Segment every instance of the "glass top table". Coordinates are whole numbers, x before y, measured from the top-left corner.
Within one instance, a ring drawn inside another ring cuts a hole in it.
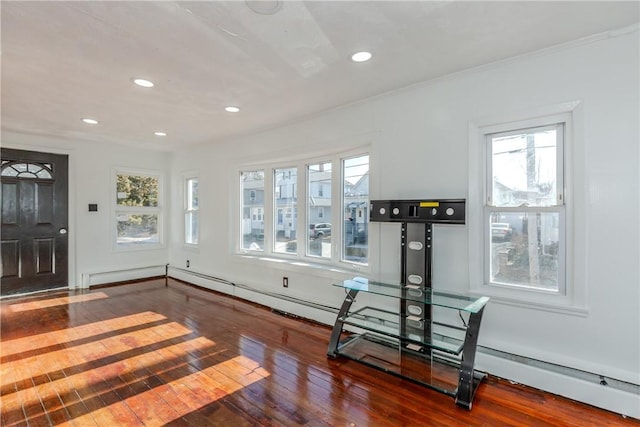
[[[411,284],[381,282],[361,277],[357,277],[331,284],[345,291],[345,297],[332,330],[327,355],[332,358],[345,357],[437,390],[454,397],[458,405],[471,409],[472,401],[479,384],[487,374],[475,370],[474,365],[481,319],[489,298],[448,292]],[[361,292],[397,299],[400,303],[400,310],[389,310],[368,305],[366,300],[363,307],[352,310],[352,305]],[[459,322],[442,310],[432,311],[433,307],[458,310]],[[433,314],[442,315],[436,322]],[[421,308],[419,313],[410,309]]]
[[[455,309],[471,313],[477,313],[482,310],[489,300],[489,297],[478,297],[446,292],[429,288],[423,288],[419,286],[410,284],[392,284],[375,281],[359,277],[335,283],[332,285],[342,288],[347,291],[352,290],[366,292],[389,297],[398,298],[419,302],[430,305]]]

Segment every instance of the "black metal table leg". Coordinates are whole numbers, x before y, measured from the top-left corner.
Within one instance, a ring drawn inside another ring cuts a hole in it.
[[[485,375],[476,378],[474,370],[474,365],[478,336],[484,307],[476,313],[471,313],[470,316],[463,348],[462,360],[459,375],[459,380],[455,403],[470,410],[471,409],[473,398],[479,382]]]
[[[343,327],[343,320],[348,313],[352,304],[355,300],[358,290],[356,289],[349,289],[349,290],[338,313],[336,321],[334,325],[330,339],[327,355],[333,358],[337,357],[337,350],[339,342]]]

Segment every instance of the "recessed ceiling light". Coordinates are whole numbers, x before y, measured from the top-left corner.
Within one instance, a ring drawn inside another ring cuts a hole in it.
[[[265,15],[272,15],[280,11],[283,6],[283,2],[280,0],[245,0],[245,3],[249,9],[258,14]]]
[[[225,111],[232,113],[235,113],[240,111],[241,110],[237,107],[233,106],[227,106],[229,107],[225,107]]]
[[[133,79],[133,81],[136,85],[147,88],[150,88],[154,86],[154,83],[148,80],[140,78],[137,78]]]
[[[156,136],[166,136],[168,135],[164,132],[162,132],[159,131],[154,133]]]
[[[87,124],[92,124],[94,125],[100,123],[97,120],[89,118],[82,118],[82,121]]]
[[[367,61],[371,59],[372,55],[370,52],[362,51],[356,53],[352,55],[351,59],[355,62],[363,62]]]

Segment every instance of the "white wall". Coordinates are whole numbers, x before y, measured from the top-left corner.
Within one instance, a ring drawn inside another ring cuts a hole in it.
[[[112,233],[114,221],[112,213],[113,167],[123,167],[135,169],[159,171],[165,174],[166,188],[169,184],[168,165],[169,154],[165,153],[131,149],[123,147],[105,146],[96,143],[65,141],[60,139],[33,135],[21,135],[2,132],[2,146],[8,148],[68,154],[69,158],[69,273],[70,287],[79,287],[164,274],[164,268],[157,268],[136,270],[141,267],[164,265],[168,258],[168,245],[160,249],[144,251],[114,251],[112,243]],[[88,203],[98,203],[98,212],[88,212]],[[170,222],[167,214],[166,222]]]
[[[371,155],[371,198],[467,198],[470,190],[468,172],[469,124],[488,116],[499,117],[579,100],[580,113],[574,146],[578,153],[574,179],[576,242],[580,244],[574,260],[576,287],[584,288],[586,306],[582,315],[553,312],[492,301],[487,308],[479,344],[504,351],[640,384],[639,170],[639,47],[637,27],[427,82],[328,112],[299,123],[226,142],[200,146],[172,155],[172,199],[181,200],[181,173],[198,170],[200,181],[201,242],[197,250],[185,249],[182,243],[182,204],[172,205],[171,264],[181,268],[189,258],[192,270],[272,292],[337,307],[344,294],[330,286],[330,281],[354,274],[247,259],[232,254],[233,227],[237,166],[261,160],[306,156],[321,149],[336,151],[369,143]],[[640,418],[638,394],[620,392],[515,364],[480,355],[478,366],[498,375]],[[467,290],[469,285],[468,226],[437,228],[434,279],[436,286]],[[370,234],[372,277],[385,279],[399,277],[398,235],[390,224],[372,225]],[[331,316],[291,303],[235,290],[236,294],[332,324]],[[205,285],[233,293],[231,287],[200,281]],[[289,275],[289,289],[282,289],[281,276]]]

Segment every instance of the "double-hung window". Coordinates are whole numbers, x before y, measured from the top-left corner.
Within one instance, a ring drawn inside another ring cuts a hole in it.
[[[264,251],[264,242],[265,224],[264,220],[265,198],[264,194],[265,190],[265,173],[263,169],[257,169],[253,170],[243,171],[240,174],[241,187],[240,191],[241,203],[241,232],[242,238],[240,244],[241,250]]]
[[[342,199],[341,203],[343,215],[342,256],[343,261],[366,264],[368,263],[368,237],[369,215],[369,155],[360,155],[358,156],[341,159],[342,187]]]
[[[298,176],[296,167],[276,168],[273,173],[274,217],[274,240],[273,251],[277,253],[297,253],[297,200]]]
[[[565,157],[564,152],[565,122],[556,122],[532,127],[502,131],[486,134],[486,178],[483,222],[485,249],[485,283],[494,286],[552,293],[563,295],[566,291],[565,268],[566,238],[566,212],[564,188]]]
[[[307,251],[307,255],[323,258],[331,258],[332,233],[332,229],[334,222],[332,219],[332,161],[324,161],[307,165],[307,222],[308,228]]]
[[[161,175],[151,173],[140,173],[121,170],[116,170],[115,175],[115,245],[116,249],[137,248],[150,248],[159,246],[162,242],[161,227],[162,218],[161,203]]]
[[[198,214],[199,201],[198,178],[194,177],[185,178],[185,201],[184,199],[185,210],[184,214],[185,218],[185,243],[189,245],[197,245],[199,238],[199,212]]]

